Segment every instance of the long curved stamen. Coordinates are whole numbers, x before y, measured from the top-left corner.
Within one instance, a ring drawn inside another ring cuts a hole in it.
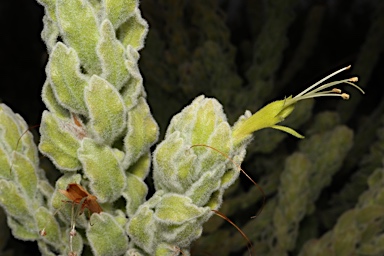
[[[330,87],[340,84],[345,83],[350,85],[354,87],[364,94],[364,92],[360,87],[353,83],[358,81],[358,77],[354,77],[347,79],[332,82],[322,85],[317,88],[314,87],[320,84],[320,83],[333,76],[341,72],[350,68],[350,66],[349,66],[335,72],[319,81],[294,97],[290,99],[288,104],[292,104],[301,100],[306,99],[318,97],[322,97],[335,96],[340,97],[346,100],[350,97],[348,93],[344,93],[339,89],[335,88],[331,90],[326,91],[322,91]]]
[[[320,97],[329,97],[327,96],[334,97],[342,97],[344,99],[348,99],[349,97],[349,95],[345,93],[339,93],[333,92],[335,93],[330,93],[331,92],[333,91],[328,91],[329,93],[322,93],[318,93],[314,95],[308,95],[300,97],[300,100],[311,98]],[[338,88],[337,90],[339,90]]]
[[[325,84],[313,90],[306,94],[307,95],[313,94],[330,87],[335,85],[345,83],[350,85],[354,87],[360,91],[360,92],[364,94],[364,91],[358,86],[353,83],[358,81],[358,78],[356,77],[352,77],[352,78],[336,81]],[[296,95],[295,97],[297,97]]]
[[[335,85],[340,84],[346,82],[350,81],[348,80],[350,79],[343,79],[345,80],[336,81],[325,84],[317,88],[312,91],[311,91],[306,94],[305,94],[301,96],[307,95],[311,95],[316,93],[320,91]],[[296,95],[295,98],[297,97]]]
[[[314,84],[303,91],[294,97],[299,97],[305,94],[309,91],[310,91],[318,85],[332,77],[342,72],[351,68],[351,65],[348,66],[343,68],[336,71],[320,80]]]

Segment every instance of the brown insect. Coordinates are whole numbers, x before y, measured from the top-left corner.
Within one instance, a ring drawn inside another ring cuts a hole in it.
[[[69,245],[70,251],[68,256],[76,256],[77,254],[73,249],[73,238],[76,234],[75,225],[75,216],[83,213],[84,209],[88,209],[89,213],[90,213],[89,217],[94,213],[101,213],[102,209],[97,201],[97,197],[93,195],[86,191],[84,187],[76,183],[69,183],[66,190],[59,190],[59,192],[68,198],[72,204],[71,225],[71,230],[69,233]],[[74,212],[74,205],[76,204],[78,205],[78,209],[76,215]]]
[[[102,208],[100,206],[97,201],[97,197],[89,193],[80,185],[76,183],[69,183],[66,190],[59,190],[59,192],[65,196],[72,202],[75,204],[81,204],[81,208],[80,209],[79,214],[82,214],[85,208],[86,209],[87,208],[90,212],[91,214],[95,213],[99,213],[102,212]]]

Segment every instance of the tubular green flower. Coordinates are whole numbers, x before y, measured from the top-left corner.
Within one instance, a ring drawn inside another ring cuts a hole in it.
[[[317,87],[319,85],[330,78],[343,71],[350,69],[351,66],[347,66],[332,73],[309,87],[294,97],[290,96],[282,100],[275,101],[265,106],[243,122],[239,122],[233,129],[233,137],[236,144],[240,143],[255,131],[265,128],[272,128],[284,131],[298,138],[305,138],[303,136],[291,128],[285,126],[277,125],[290,115],[294,109],[295,104],[299,101],[311,98],[329,96],[335,96],[340,97],[346,100],[349,99],[349,95],[336,88],[329,90],[325,90],[336,85],[344,83],[351,85],[359,90],[364,94],[364,91],[358,86],[353,83],[358,81],[357,77],[331,82]]]

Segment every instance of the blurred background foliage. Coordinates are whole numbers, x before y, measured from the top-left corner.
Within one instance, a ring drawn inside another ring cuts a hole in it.
[[[384,67],[384,1],[378,0],[275,0],[271,1],[259,0],[141,0],[141,10],[150,27],[145,47],[141,52],[140,66],[150,106],[163,134],[171,117],[200,94],[216,98],[222,103],[230,121],[234,121],[247,109],[254,112],[267,103],[297,93],[338,68],[352,64],[351,70],[336,77],[341,79],[356,75],[361,79],[358,83],[367,93],[363,96],[350,87],[344,89],[352,95],[348,102],[333,98],[302,102],[285,123],[307,137],[302,141],[275,130],[263,130],[257,133],[249,148],[243,167],[260,185],[267,194],[267,204],[260,216],[250,219],[260,207],[261,194],[244,176],[228,191],[221,210],[246,233],[253,243],[255,255],[383,255],[384,207],[383,155],[384,151],[384,86],[381,77]],[[35,1],[3,0],[0,4],[0,25],[2,30],[0,44],[1,77],[0,100],[22,115],[31,126],[39,123],[43,107],[40,94],[44,80],[47,55],[41,38],[43,9]],[[232,226],[218,217],[214,217],[206,224],[204,236],[193,244],[192,255],[248,255],[246,242]],[[14,240],[9,234],[2,211],[0,211],[0,255],[36,255],[35,244]]]

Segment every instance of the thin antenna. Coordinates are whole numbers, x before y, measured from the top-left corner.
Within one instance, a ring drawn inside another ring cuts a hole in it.
[[[245,171],[241,168],[242,167],[233,161],[235,160],[233,160],[224,153],[217,149],[211,146],[203,144],[196,144],[189,147],[191,148],[200,146],[201,147],[206,147],[211,149],[219,153],[230,161],[246,176],[259,190],[262,193],[263,197],[263,201],[262,206],[258,212],[253,216],[250,218],[256,218],[262,211],[264,209],[266,198],[265,192],[263,190]]]
[[[222,218],[227,221],[236,228],[243,237],[247,242],[247,244],[248,250],[250,255],[252,255],[252,251],[253,247],[251,241],[249,239],[242,230],[227,217],[222,213],[216,210],[212,210],[216,215]]]
[[[18,138],[16,146],[14,150],[12,151],[16,151],[20,142],[21,138],[29,131],[35,128],[40,126],[40,123],[39,125],[35,125],[30,127],[22,133],[20,137]],[[12,162],[10,168],[10,172],[11,174],[12,170],[14,163],[14,158],[12,153]]]

